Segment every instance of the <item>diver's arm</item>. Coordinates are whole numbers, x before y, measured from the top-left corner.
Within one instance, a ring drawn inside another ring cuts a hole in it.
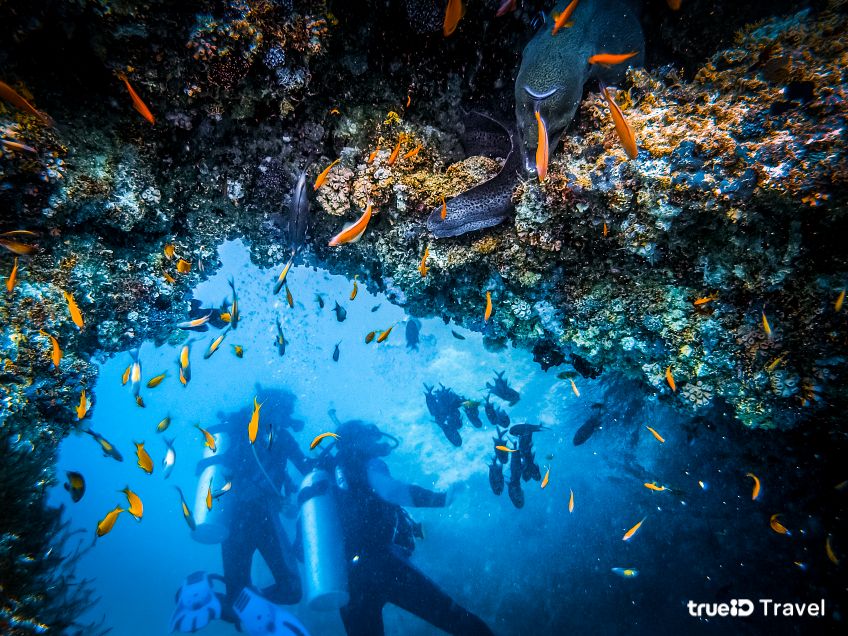
[[[292,434],[286,431],[287,437],[287,459],[301,475],[305,475],[315,467],[316,461],[306,456]]]
[[[391,476],[385,463],[378,460],[372,460],[368,466],[367,472],[369,484],[378,496],[388,502],[403,506],[418,507],[445,507],[447,495],[443,492],[434,492],[418,486],[406,484],[395,479]]]

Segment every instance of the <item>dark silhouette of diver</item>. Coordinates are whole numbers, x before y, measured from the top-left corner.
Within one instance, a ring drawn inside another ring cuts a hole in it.
[[[227,482],[232,484],[226,492],[217,491],[218,501],[227,507],[226,521],[228,531],[221,545],[224,577],[195,572],[178,592],[178,606],[172,619],[172,630],[193,631],[204,626],[213,618],[221,618],[252,631],[239,611],[249,601],[253,611],[258,604],[261,611],[273,616],[275,611],[271,604],[297,604],[302,596],[302,588],[292,546],[281,522],[280,513],[288,512],[286,498],[298,489],[287,470],[289,461],[301,475],[310,471],[313,461],[307,458],[288,429],[298,432],[303,429],[303,422],[292,417],[294,396],[286,391],[258,391],[263,399],[259,432],[254,444],[249,441],[247,427],[251,417],[251,409],[219,415],[220,423],[207,428],[212,433],[224,432],[228,437],[226,451],[199,461],[196,472],[199,476],[209,465],[218,465],[215,484],[219,489]],[[255,594],[252,590],[251,565],[256,551],[261,554],[274,578],[274,583]],[[180,595],[192,584],[206,587],[199,597],[195,588],[193,598],[202,600],[186,603],[187,611],[180,615]],[[225,586],[225,594],[213,593],[211,580],[221,580]],[[250,598],[239,601],[244,594],[249,594]]]
[[[449,503],[449,493],[436,492],[398,481],[391,477],[386,463],[380,459],[397,446],[398,440],[382,432],[373,424],[355,420],[338,425],[337,453],[334,458],[340,519],[348,568],[349,603],[339,611],[348,636],[373,636],[384,634],[382,610],[386,603],[397,605],[450,634],[473,635],[494,634],[481,619],[459,605],[409,561],[414,545],[414,536],[420,536],[420,526],[416,526],[402,506],[423,507],[443,507]]]

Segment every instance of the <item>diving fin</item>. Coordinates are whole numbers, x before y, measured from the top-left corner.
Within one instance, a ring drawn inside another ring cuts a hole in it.
[[[233,610],[240,622],[241,629],[249,636],[273,635],[280,636],[310,636],[309,632],[295,616],[281,607],[270,602],[249,588],[244,588],[233,605]]]
[[[176,594],[176,601],[177,605],[172,615],[169,625],[170,632],[192,633],[206,626],[211,620],[221,618],[221,601],[213,589],[212,580],[222,580],[218,575],[211,575],[200,570],[188,576]]]

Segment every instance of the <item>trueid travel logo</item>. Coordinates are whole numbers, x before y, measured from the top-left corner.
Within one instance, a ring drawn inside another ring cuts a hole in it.
[[[802,603],[778,602],[771,599],[759,599],[756,603],[749,599],[734,599],[728,602],[720,603],[700,603],[690,600],[687,605],[690,616],[700,618],[711,617],[749,617],[753,615],[758,603],[761,609],[761,616],[778,617],[823,617],[825,613],[825,600],[821,598],[820,602]]]

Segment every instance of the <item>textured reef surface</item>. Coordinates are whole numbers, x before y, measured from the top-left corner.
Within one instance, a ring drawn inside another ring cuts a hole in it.
[[[615,94],[640,146],[637,159],[627,160],[597,86],[588,84],[574,122],[556,146],[544,184],[531,174],[515,179],[512,216],[498,226],[454,238],[436,239],[427,229],[427,217],[443,202],[499,174],[505,152],[471,153],[463,109],[486,111],[511,127],[514,74],[537,12],[552,3],[532,3],[496,20],[497,1],[471,3],[453,38],[442,38],[440,2],[336,3],[277,0],[164,2],[0,1],[0,20],[9,35],[0,46],[1,80],[53,120],[0,101],[0,232],[26,230],[37,234],[4,237],[19,254],[16,286],[0,296],[0,344],[3,464],[0,470],[0,624],[11,633],[31,633],[39,623],[61,628],[86,596],[44,595],[71,560],[51,559],[52,531],[19,533],[19,527],[57,528],[59,512],[42,507],[56,446],[63,436],[82,426],[75,407],[96,373],[90,360],[149,340],[175,342],[187,336],[174,327],[189,314],[190,288],[216,267],[215,247],[226,238],[245,237],[256,263],[281,265],[289,256],[284,217],[299,170],[308,167],[310,179],[338,158],[312,202],[313,225],[299,258],[386,292],[413,315],[436,316],[484,332],[492,348],[510,343],[531,349],[544,369],[561,366],[574,377],[608,374],[694,415],[716,409],[734,415],[743,427],[788,429],[816,420],[832,426],[848,404],[845,385],[846,312],[837,301],[848,280],[846,194],[846,15],[841,1],[754,22],[728,42],[713,33],[728,29],[704,3],[688,3],[674,16],[659,2],[645,9],[647,69],[631,69]],[[374,215],[360,242],[335,248],[325,246],[344,224],[357,218],[370,201]],[[73,324],[65,292],[78,304],[85,326]],[[12,270],[15,253],[0,253],[3,275]],[[485,321],[486,292],[491,292],[493,315]],[[150,109],[151,124],[126,87]],[[651,57],[658,40],[675,42]]]

